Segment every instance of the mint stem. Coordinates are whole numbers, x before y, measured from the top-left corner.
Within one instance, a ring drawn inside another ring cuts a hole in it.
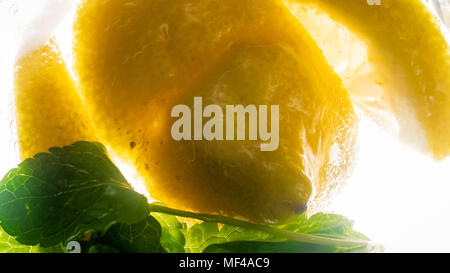
[[[245,221],[227,217],[219,215],[195,213],[191,212],[168,208],[157,204],[149,204],[150,210],[152,212],[160,213],[183,217],[197,219],[206,222],[213,222],[231,225],[246,228],[259,230],[269,234],[271,234],[283,237],[289,240],[305,243],[338,247],[353,248],[367,247],[369,243],[368,241],[356,240],[348,240],[336,239],[314,235],[298,233],[264,225],[257,224]]]

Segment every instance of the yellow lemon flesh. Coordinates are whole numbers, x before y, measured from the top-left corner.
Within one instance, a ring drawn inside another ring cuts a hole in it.
[[[166,0],[141,1],[83,1],[79,8],[74,28],[74,68],[99,138],[117,155],[132,164],[138,171],[152,197],[172,207],[208,213],[216,213],[248,219],[256,222],[281,223],[304,211],[306,204],[317,208],[337,189],[351,165],[354,153],[356,120],[351,103],[341,81],[328,64],[316,44],[282,3],[275,0],[222,1],[216,0],[177,0],[168,4]],[[178,104],[192,105],[194,96],[202,96],[206,104],[280,105],[280,143],[277,151],[261,152],[257,141],[173,141],[171,134],[171,126],[175,120],[171,117],[171,108]]]
[[[88,117],[71,76],[54,41],[50,41],[45,45],[20,59],[17,63],[14,78],[14,86],[16,121],[18,133],[18,141],[21,159],[29,158],[40,152],[45,152],[51,147],[68,145],[81,140],[95,140],[96,138]]]
[[[360,85],[349,89],[355,93],[364,93],[365,89],[382,90],[382,97],[388,100],[403,129],[404,137],[413,141],[414,136],[411,136],[411,118],[418,121],[425,133],[428,149],[436,159],[442,159],[450,155],[450,48],[441,31],[436,19],[420,0],[382,0],[380,5],[371,5],[365,0],[284,0],[287,5],[300,22],[304,23],[313,36],[322,38],[322,44],[328,44],[328,48],[322,47],[327,55],[333,57],[331,45],[337,43],[330,37],[321,36],[322,28],[313,25],[314,17],[306,15],[313,9],[328,15],[331,19],[349,30],[367,46],[368,62],[374,70],[370,77],[362,80],[366,82],[373,82],[372,86]]]

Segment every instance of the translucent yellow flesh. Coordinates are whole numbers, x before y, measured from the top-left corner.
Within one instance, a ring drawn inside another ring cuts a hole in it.
[[[364,42],[351,32],[344,26],[333,20],[330,15],[310,5],[289,2],[286,4],[289,9],[301,23],[319,46],[328,62],[343,81],[344,85],[354,100],[380,99],[383,94],[383,87],[381,84],[381,78],[377,75],[368,59],[367,47]]]
[[[370,96],[374,95],[379,96],[381,89],[384,97],[388,99],[403,128],[404,134],[411,134],[411,130],[406,123],[411,119],[411,111],[425,132],[428,143],[428,147],[436,159],[442,159],[450,154],[450,51],[449,46],[442,34],[436,20],[420,0],[383,0],[381,5],[368,5],[366,0],[287,0],[285,1],[299,21],[311,26],[310,18],[304,15],[312,8],[319,10],[348,29],[367,46],[368,54],[368,63],[359,63],[363,65],[370,64],[375,71],[366,71],[368,76],[353,88],[349,87],[351,92]],[[311,27],[309,31],[316,33],[312,35],[316,37],[323,29]],[[333,44],[332,36],[328,41],[324,38],[323,43]],[[302,7],[294,6],[300,3]],[[358,74],[353,76],[358,79]]]
[[[45,152],[51,147],[68,145],[81,140],[97,140],[91,126],[86,112],[71,76],[66,67],[54,42],[52,41],[46,45],[23,57],[17,62],[16,71],[14,77],[14,86],[16,121],[18,133],[18,141],[21,159],[29,158],[40,152]]]
[[[284,222],[301,211],[308,200],[315,199],[310,205],[316,209],[337,189],[353,160],[355,133],[355,117],[347,93],[315,43],[287,9],[277,0],[220,1],[216,0],[177,0],[168,4],[166,0],[120,1],[83,1],[79,9],[74,29],[75,36],[74,59],[75,69],[95,127],[101,139],[121,158],[129,161],[141,175],[152,197],[177,208],[242,217],[257,222]],[[280,105],[280,148],[275,152],[260,152],[258,142],[243,141],[227,142],[176,142],[172,140],[170,129],[174,119],[170,118],[170,108],[180,103],[191,105],[194,95],[204,96],[205,104],[249,104]],[[216,96],[219,89],[224,96]]]

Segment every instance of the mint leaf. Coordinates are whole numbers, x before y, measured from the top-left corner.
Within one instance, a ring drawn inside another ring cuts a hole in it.
[[[214,244],[207,247],[204,251],[204,253],[327,253],[336,252],[335,248],[331,246],[326,246],[303,243],[291,241],[283,242],[268,242],[246,241],[235,241],[237,242],[232,242],[220,244]]]
[[[229,225],[219,225],[215,223],[204,222],[193,226],[186,233],[186,246],[187,252],[226,253],[322,253],[345,252],[368,252],[372,251],[369,245],[362,243],[361,245],[347,246],[334,245],[332,241],[328,244],[310,243],[291,240],[274,231],[260,231],[260,230]],[[330,238],[344,240],[369,240],[363,235],[353,230],[351,221],[341,215],[317,214],[309,218],[305,215],[302,215],[287,225],[275,227],[278,229],[304,234],[309,234],[317,236],[321,238]]]
[[[135,224],[128,224],[120,223],[113,226],[107,231],[105,235],[98,239],[93,240],[100,243],[96,248],[96,250],[103,253],[112,249],[118,250],[123,253],[159,253],[166,252],[161,245],[160,241],[161,233],[161,227],[158,221],[153,216],[149,216],[142,221]],[[109,246],[109,250],[108,250],[105,246]],[[93,251],[92,247],[89,251]],[[103,245],[103,247],[99,246]]]
[[[39,244],[44,247],[56,245],[62,242],[66,242],[92,232],[105,230],[112,225],[119,222],[127,224],[134,224],[146,218],[149,213],[148,203],[145,197],[135,192],[108,157],[105,149],[100,143],[78,142],[62,148],[49,148],[50,153],[41,153],[30,159],[23,161],[18,168],[11,170],[0,182],[0,224],[4,231],[16,238],[17,242],[28,245],[35,245]]]
[[[65,253],[61,245],[57,245],[49,248],[45,248],[37,246],[29,246],[21,244],[15,240],[12,236],[9,235],[0,228],[0,253]]]
[[[19,243],[12,237],[5,232],[0,228],[0,253],[33,253],[37,252],[37,248],[32,246],[26,246]]]
[[[242,253],[251,252],[255,253],[276,252],[284,253],[291,252],[364,252],[382,251],[381,247],[371,244],[367,237],[353,229],[353,222],[345,217],[339,215],[319,213],[310,217],[304,214],[285,225],[274,226],[266,225],[260,225],[219,215],[209,214],[202,214],[177,210],[154,204],[150,204],[150,209],[153,213],[159,213],[163,215],[173,215],[205,221],[183,230],[185,237],[185,252],[233,252]]]
[[[381,252],[383,249],[378,246],[368,245],[357,247],[338,247],[331,245],[322,245],[298,242],[294,241],[274,242],[252,241],[235,241],[237,242],[232,242],[220,244],[214,244],[207,247],[203,252],[206,253],[360,253]]]
[[[152,213],[152,215],[160,224],[162,229],[160,241],[162,246],[170,253],[185,253],[185,233],[187,229],[186,224],[182,223],[178,220],[176,216],[166,214],[158,213]]]
[[[186,231],[186,243],[185,247],[187,252],[194,253],[201,253],[205,249],[211,245],[243,240],[248,241],[253,241],[276,240],[277,237],[268,233],[253,229],[248,229],[237,226],[220,224],[212,222],[203,222],[203,223],[194,225]]]
[[[333,244],[318,244],[301,242],[283,239],[277,235],[270,238],[265,238],[261,237],[254,240],[248,240],[244,234],[240,240],[231,241],[233,236],[226,239],[232,242],[210,244],[203,251],[207,253],[311,253],[362,252],[369,252],[381,250],[370,244],[362,244],[359,246],[337,246]],[[305,213],[285,225],[277,226],[278,229],[290,231],[303,234],[309,234],[326,238],[345,240],[360,240],[361,242],[368,241],[367,237],[353,229],[353,221],[343,216],[331,214],[318,213],[308,218]]]
[[[107,245],[98,244],[90,246],[87,252],[88,253],[110,253],[108,254],[115,253],[119,253],[121,252],[117,249],[113,247]]]
[[[340,215],[332,214],[317,213],[308,218],[306,214],[302,214],[302,215],[296,218],[287,224],[280,226],[280,228],[300,233],[312,234],[327,237],[339,239],[369,240],[366,236],[358,232],[353,229],[354,222],[345,217]]]

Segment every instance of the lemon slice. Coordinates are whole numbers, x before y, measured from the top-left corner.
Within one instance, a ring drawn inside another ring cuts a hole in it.
[[[14,86],[16,121],[18,133],[18,141],[21,160],[31,157],[40,152],[45,152],[51,147],[68,145],[81,140],[96,140],[95,135],[79,95],[75,87],[75,83],[66,67],[55,42],[52,40],[42,47],[23,57],[17,62],[14,78]]]
[[[317,40],[328,60],[343,79],[346,86],[354,97],[387,101],[400,122],[402,136],[406,141],[418,142],[418,131],[410,132],[414,127],[414,121],[417,120],[425,135],[427,142],[426,147],[436,159],[443,159],[450,154],[450,53],[449,46],[442,33],[436,19],[420,0],[385,0],[377,1],[355,0],[340,1],[328,0],[285,0],[286,4],[297,18]],[[323,32],[335,33],[327,36]],[[349,63],[338,66],[349,59]],[[336,23],[330,25],[330,19]]]
[[[304,211],[308,205],[313,209],[319,209],[339,187],[353,162],[356,120],[349,97],[339,78],[328,64],[316,44],[280,0],[273,0],[179,0],[169,3],[165,0],[143,1],[83,1],[79,8],[74,27],[74,70],[80,82],[80,91],[85,99],[96,130],[102,140],[113,152],[136,168],[151,196],[174,208],[211,213],[218,213],[265,223],[282,223]],[[178,104],[191,104],[195,95],[203,96],[207,101],[222,105],[229,104],[280,105],[280,144],[278,150],[271,152],[260,151],[258,141],[174,141],[171,136],[171,109]]]

